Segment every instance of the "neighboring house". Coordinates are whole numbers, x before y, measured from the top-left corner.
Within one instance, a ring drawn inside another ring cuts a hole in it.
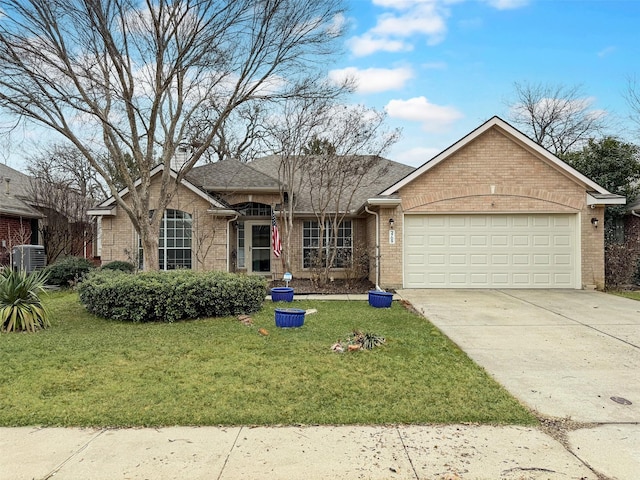
[[[340,230],[340,242],[347,254],[356,255],[355,249],[365,249],[371,260],[369,279],[384,288],[604,288],[604,206],[624,203],[624,197],[613,195],[551,154],[496,116],[417,169],[381,158],[377,169],[356,193]],[[271,241],[271,212],[281,209],[281,183],[278,179],[279,157],[268,157],[246,164],[230,160],[194,168],[183,182],[164,215],[159,255],[161,268],[217,269],[282,277],[282,260],[274,256]],[[140,242],[126,214],[118,210],[113,197],[89,213],[100,217],[99,253],[103,262],[138,259]],[[321,241],[309,193],[302,189],[297,197],[290,267],[294,278],[311,276],[308,250]],[[152,172],[157,190],[161,165]]]
[[[608,276],[607,281],[616,286],[636,285],[640,283],[640,197],[626,207],[626,211],[624,216],[615,219],[613,234],[608,243],[607,248],[608,259],[607,260]]]
[[[0,195],[0,265],[9,264],[9,252],[13,246],[24,244],[37,244],[44,245],[49,263],[58,258],[71,255],[94,258],[93,248],[94,226],[86,221],[86,216],[74,219],[87,209],[74,208],[72,216],[68,207],[73,204],[86,203],[86,199],[67,190],[43,183],[39,183],[36,179],[0,163],[0,178],[3,184]]]
[[[11,248],[17,245],[38,243],[38,222],[44,216],[33,207],[30,198],[30,177],[1,163],[0,165],[0,211],[0,265],[9,265]]]

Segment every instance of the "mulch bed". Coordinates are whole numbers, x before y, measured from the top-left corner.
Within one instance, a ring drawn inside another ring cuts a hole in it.
[[[300,294],[355,294],[366,293],[370,290],[375,289],[375,285],[367,280],[353,281],[349,282],[339,279],[329,282],[325,285],[321,285],[308,279],[294,279],[289,282],[289,287],[293,288],[295,293]],[[271,281],[268,286],[270,288],[287,286],[283,280]]]

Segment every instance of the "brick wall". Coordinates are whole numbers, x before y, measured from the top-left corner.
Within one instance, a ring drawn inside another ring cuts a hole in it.
[[[30,244],[31,240],[31,220],[0,215],[0,265],[9,265],[10,251],[11,247],[20,244]]]
[[[167,208],[188,212],[192,217],[193,222],[192,235],[192,265],[194,270],[227,270],[227,217],[217,217],[206,211],[211,207],[208,202],[185,187],[180,186],[177,193],[169,204]],[[117,216],[106,216],[102,217],[101,258],[102,264],[117,260],[135,262],[138,250],[138,237],[129,218],[122,209],[117,209]],[[151,198],[155,198],[159,193],[159,182],[154,182],[150,190]]]
[[[534,154],[497,128],[493,128],[464,147],[400,190],[403,206],[394,212],[382,210],[382,282],[389,288],[402,286],[402,252],[403,246],[401,221],[403,213],[511,213],[524,212],[547,213],[575,213],[580,215],[582,285],[604,287],[604,241],[602,228],[595,229],[591,223],[591,217],[597,217],[603,226],[603,208],[592,209],[586,206],[586,189],[546,160]],[[396,223],[396,243],[393,247],[384,241],[386,216],[393,216]]]
[[[192,235],[193,240],[192,255],[193,270],[234,270],[234,261],[230,254],[237,248],[237,232],[233,227],[229,233],[229,248],[227,248],[227,223],[232,217],[216,217],[206,211],[210,208],[209,203],[188,189],[181,186],[167,208],[184,211],[192,215],[193,220]],[[102,264],[115,260],[135,262],[138,249],[138,237],[129,219],[122,209],[117,209],[117,216],[102,216],[101,257]],[[312,274],[311,269],[302,269],[302,235],[304,218],[295,218],[292,234],[290,254],[291,272],[295,278],[309,278]],[[254,195],[234,194],[224,199],[232,203],[254,202],[274,205],[280,196],[272,194],[260,194]],[[367,241],[367,231],[366,218],[353,218],[352,222],[354,246]],[[282,258],[277,258],[271,253],[271,269],[273,278],[280,279],[285,271]],[[152,185],[150,191],[153,199],[159,192],[158,181]],[[287,248],[284,236],[284,227],[280,225],[283,250]],[[335,278],[344,277],[344,272],[338,269],[334,273]],[[270,218],[265,217],[260,219],[270,223]],[[235,270],[245,272],[247,268]]]

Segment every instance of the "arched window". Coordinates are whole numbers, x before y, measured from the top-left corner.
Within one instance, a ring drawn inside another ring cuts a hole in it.
[[[189,213],[177,210],[166,209],[160,226],[159,239],[159,250],[158,254],[160,270],[187,269],[192,269],[192,217]],[[142,250],[140,247],[140,256],[142,264]]]

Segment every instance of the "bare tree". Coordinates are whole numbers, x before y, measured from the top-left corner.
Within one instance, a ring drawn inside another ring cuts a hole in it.
[[[327,111],[331,108],[333,96],[340,96],[341,91],[334,91],[334,95],[327,91],[327,95],[323,96],[304,97],[292,99],[284,103],[281,114],[273,116],[267,125],[268,141],[273,151],[279,156],[278,169],[277,173],[280,185],[281,206],[280,211],[282,230],[284,269],[291,271],[291,262],[293,223],[297,202],[303,189],[306,185],[306,178],[303,172],[302,167],[306,159],[304,156],[305,148],[321,128],[326,118]]]
[[[627,80],[627,89],[624,96],[627,103],[630,109],[630,119],[636,126],[638,134],[640,131],[640,80],[635,76],[630,76]]]
[[[5,265],[13,266],[13,248],[20,245],[27,245],[31,243],[32,233],[25,225],[22,219],[19,219],[17,228],[12,228],[11,222],[7,226],[7,235],[8,239],[5,248],[5,252],[0,253],[0,266]]]
[[[512,123],[520,128],[537,143],[557,155],[562,155],[574,149],[582,147],[589,139],[602,132],[607,125],[606,112],[592,109],[593,99],[583,93],[581,86],[551,85],[544,84],[520,83],[515,82],[514,86],[515,90],[515,99],[509,102],[510,111],[509,118]]]
[[[220,124],[216,131],[216,136],[209,149],[203,153],[204,163],[211,163],[229,158],[235,159],[244,162],[249,162],[264,154],[266,148],[265,139],[267,132],[267,119],[271,113],[268,107],[268,102],[262,101],[252,101],[239,106]],[[194,120],[190,132],[190,144],[196,146],[201,144],[200,138],[208,133],[212,122],[219,117],[219,112],[212,110],[204,112],[202,117]]]
[[[317,250],[316,259],[321,281],[326,283],[334,266],[350,260],[349,258],[339,258],[344,251],[352,251],[353,245],[339,245],[340,238],[339,229],[343,222],[354,206],[354,200],[361,191],[378,182],[387,174],[388,165],[379,158],[399,139],[400,131],[396,129],[388,129],[385,124],[386,114],[363,106],[343,106],[332,109],[328,114],[321,134],[315,136],[307,151],[305,171],[307,176],[306,181],[313,211],[318,221],[321,239],[328,238],[327,245],[320,241]]]
[[[104,198],[105,190],[97,178],[93,168],[81,152],[73,146],[53,145],[51,147],[29,158],[27,168],[31,176],[29,195],[33,203],[45,216],[39,227],[40,239],[46,250],[48,263],[52,263],[61,256],[89,256],[94,234],[94,228],[87,211],[97,201]]]
[[[97,173],[82,152],[72,145],[54,144],[29,157],[27,161],[27,170],[32,178],[36,179],[41,183],[55,185],[62,189],[86,199],[94,203],[107,198],[107,192]]]
[[[211,227],[207,228],[207,219],[211,217],[206,211],[196,210],[192,217],[192,232],[195,232],[195,238],[192,238],[192,246],[195,258],[198,264],[200,269],[204,269],[206,259],[210,251],[214,244],[215,232],[215,228]]]
[[[305,87],[304,79],[322,66],[321,56],[336,53],[336,40],[341,33],[341,0],[104,0],[53,2],[49,0],[0,0],[2,19],[0,23],[0,105],[11,115],[51,128],[80,150],[93,167],[104,179],[118,206],[128,215],[140,237],[145,259],[145,269],[156,270],[159,228],[164,211],[177,190],[179,183],[215,141],[223,124],[238,107],[256,99],[273,100],[299,94]],[[205,111],[217,112],[198,137],[192,155],[175,176],[170,171],[170,165],[178,147],[186,141],[194,119],[202,118]],[[150,171],[159,163],[163,165],[160,197],[150,197]],[[129,191],[127,202],[118,194],[118,186],[101,161],[107,157]],[[126,163],[126,155],[130,155],[140,175],[137,183]]]
[[[327,87],[323,95],[296,99],[287,103],[280,115],[273,116],[268,127],[268,140],[272,149],[278,155],[277,172],[281,187],[281,216],[284,268],[291,269],[291,247],[294,222],[294,213],[298,211],[300,199],[305,198],[309,208],[317,218],[322,238],[328,232],[329,244],[319,243],[315,257],[320,279],[326,282],[341,250],[338,245],[338,227],[354,206],[354,200],[361,191],[384,176],[386,167],[379,157],[399,138],[400,131],[386,128],[386,114],[361,106],[348,106],[340,103],[351,88],[349,83],[333,87]]]

